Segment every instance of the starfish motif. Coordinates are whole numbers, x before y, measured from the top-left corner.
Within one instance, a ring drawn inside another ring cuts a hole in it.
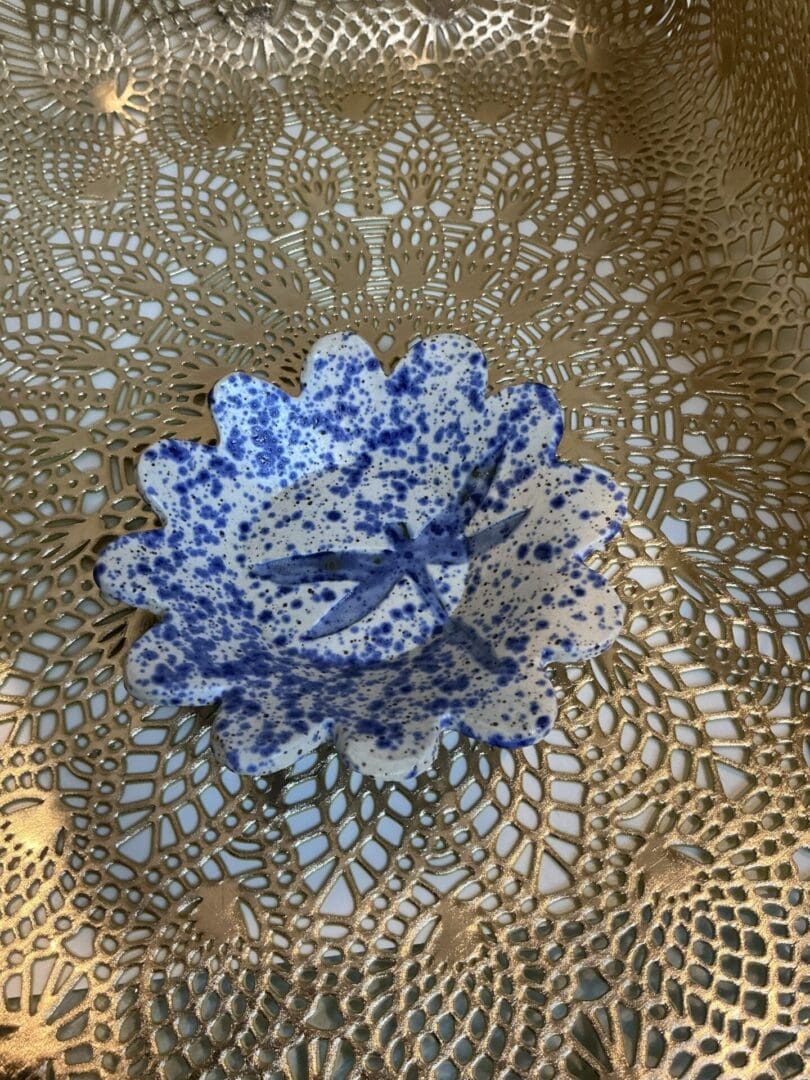
[[[341,598],[308,632],[306,637],[313,640],[336,633],[354,624],[374,610],[400,581],[410,579],[439,621],[450,624],[448,629],[473,652],[483,665],[491,668],[495,653],[471,627],[451,619],[429,570],[429,565],[458,565],[483,554],[508,539],[527,516],[528,509],[520,510],[468,537],[464,532],[482,504],[494,480],[503,455],[503,447],[497,447],[470,472],[455,502],[450,503],[427,523],[416,535],[412,535],[404,521],[388,527],[385,533],[392,546],[381,551],[370,553],[352,550],[285,557],[266,561],[253,568],[253,576],[290,586],[328,581],[354,581],[358,584]]]

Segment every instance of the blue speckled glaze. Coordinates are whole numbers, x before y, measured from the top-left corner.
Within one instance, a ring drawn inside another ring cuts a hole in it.
[[[222,758],[236,772],[259,773],[279,770],[330,737],[353,767],[380,778],[411,777],[431,763],[440,729],[450,727],[495,745],[518,748],[545,736],[557,714],[554,693],[542,669],[547,663],[591,658],[613,642],[621,626],[622,608],[603,578],[582,561],[615,534],[625,511],[623,495],[609,475],[593,467],[564,463],[555,456],[564,425],[554,394],[541,385],[521,385],[487,398],[486,359],[469,340],[449,334],[417,343],[388,379],[365,341],[346,333],[322,339],[307,359],[299,398],[246,374],[228,375],[212,391],[212,410],[221,438],[216,448],[165,439],[143,453],[138,472],[142,493],[166,523],[161,529],[121,537],[106,548],[95,572],[104,594],[157,613],[163,620],[135,643],[127,660],[127,683],[138,698],[165,705],[220,704],[215,729]]]

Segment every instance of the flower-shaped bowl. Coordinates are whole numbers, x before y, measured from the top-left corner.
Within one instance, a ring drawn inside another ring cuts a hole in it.
[[[449,729],[511,749],[533,743],[548,733],[556,714],[555,692],[543,668],[555,661],[582,661],[604,650],[620,632],[622,609],[609,585],[583,561],[615,534],[625,510],[622,492],[608,474],[592,466],[566,463],[556,456],[564,422],[554,394],[543,385],[525,383],[488,396],[486,359],[469,339],[447,334],[416,343],[388,378],[363,339],[346,333],[325,338],[309,353],[298,398],[247,373],[230,374],[215,386],[210,403],[220,438],[216,447],[163,439],[143,453],[137,472],[142,493],[164,522],[160,529],[124,535],[106,548],[97,566],[97,579],[105,594],[155,613],[161,620],[134,644],[127,661],[127,681],[134,696],[160,705],[219,705],[215,727],[218,752],[229,768],[252,775],[284,768],[325,740],[333,739],[344,758],[358,770],[383,779],[412,777],[431,763],[441,730]]]

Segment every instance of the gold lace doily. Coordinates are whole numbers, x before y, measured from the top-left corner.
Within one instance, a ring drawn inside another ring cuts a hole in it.
[[[428,1080],[785,1080],[810,1074],[810,981],[807,488],[810,385],[809,8],[804,0],[566,0],[560,2],[251,0],[0,0],[0,220],[3,662],[0,708],[0,1076],[69,1078]],[[292,773],[251,781],[218,770],[208,751],[210,714],[139,710],[121,687],[121,659],[146,617],[102,602],[91,577],[105,539],[155,521],[133,486],[133,462],[158,437],[212,439],[206,392],[228,370],[260,371],[294,390],[301,360],[314,339],[343,327],[360,331],[390,365],[416,334],[460,330],[486,349],[494,384],[534,377],[553,385],[568,413],[565,456],[606,465],[629,485],[632,519],[602,562],[627,604],[626,634],[602,659],[557,672],[563,698],[559,726],[537,750],[511,754],[448,738],[434,772],[409,786],[377,786],[346,773],[327,750]]]

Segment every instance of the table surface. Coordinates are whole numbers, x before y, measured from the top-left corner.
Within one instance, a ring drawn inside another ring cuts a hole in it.
[[[0,1063],[3,1077],[488,1079],[785,1078],[807,1074],[810,999],[807,638],[810,591],[806,565],[810,328],[807,67],[810,27],[804,0],[573,2],[248,3],[0,0],[0,419],[2,423],[3,681],[0,711]],[[159,437],[212,440],[207,391],[229,370],[259,372],[292,391],[311,343],[338,328],[363,333],[390,369],[416,335],[458,330],[485,349],[493,388],[531,378],[552,385],[567,413],[563,456],[606,466],[628,486],[631,518],[599,561],[627,605],[626,633],[598,660],[554,672],[561,700],[559,725],[537,749],[504,753],[447,736],[434,770],[410,784],[379,785],[346,772],[328,748],[289,773],[249,780],[217,767],[209,752],[210,711],[144,709],[126,695],[121,661],[147,616],[104,602],[92,582],[93,561],[108,538],[156,523],[133,484],[136,457]]]

